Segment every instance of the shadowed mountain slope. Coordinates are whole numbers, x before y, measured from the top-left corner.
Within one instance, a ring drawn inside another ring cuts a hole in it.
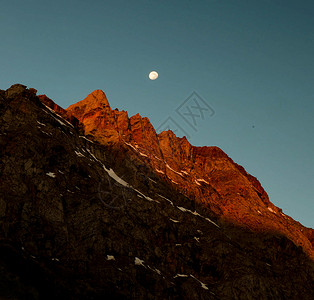
[[[178,138],[170,131],[157,134],[148,120],[137,115],[129,118],[126,112],[111,109],[103,91],[95,91],[84,100],[64,110],[47,97],[36,95],[36,91],[21,85],[15,85],[6,91],[0,92],[0,297],[7,299],[306,299],[312,299],[314,271],[312,257],[313,230],[305,227],[282,213],[280,209],[273,205],[258,181],[217,147],[192,147],[185,138]]]

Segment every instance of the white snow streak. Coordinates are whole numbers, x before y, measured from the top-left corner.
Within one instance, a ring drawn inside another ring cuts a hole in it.
[[[206,290],[208,290],[208,287],[205,285],[207,284],[205,284],[198,279],[192,275],[191,274],[189,275],[200,283],[202,288]]]
[[[83,138],[92,143],[95,143],[84,136],[80,136],[78,137]]]
[[[45,174],[49,176],[51,177],[54,178],[56,177],[55,173],[49,172]]]
[[[148,177],[148,179],[156,184],[158,183],[154,180]]]
[[[78,155],[77,156],[81,157],[85,157],[81,152],[77,151],[74,152]]]
[[[145,260],[142,260],[137,257],[135,257],[135,262],[134,260],[135,265],[140,265],[145,267],[144,263],[143,265],[144,261]]]
[[[167,201],[173,206],[174,206],[173,202],[170,200],[159,194],[157,194],[157,195]]]
[[[136,147],[129,143],[125,142],[124,143],[132,148],[136,151],[138,152],[138,149]]]
[[[54,261],[58,261],[59,263],[59,259],[57,258],[53,258],[50,260]]]
[[[169,218],[172,222],[177,223],[180,221],[170,218]]]
[[[172,171],[173,172],[181,176],[182,176],[182,173],[176,171],[169,166],[167,162],[166,164],[166,167]]]
[[[177,207],[178,209],[184,212],[190,211],[188,210],[183,207]]]
[[[202,179],[196,179],[197,182],[203,182],[207,184],[209,184],[206,180]]]
[[[176,207],[180,210],[184,212],[188,212],[192,214],[200,217],[211,223],[217,227],[220,228],[220,226],[213,221],[208,218],[205,217],[199,214],[198,212],[194,211],[194,212],[190,210],[183,207]]]
[[[49,109],[49,112],[50,110],[52,116],[61,124],[65,126],[68,126],[60,120],[53,115],[56,115],[57,116],[66,122],[72,127],[74,128],[74,127],[71,123],[66,120],[61,116],[58,114],[52,109],[44,104],[47,109]]]
[[[110,168],[109,171],[103,164],[103,167],[110,177],[111,177],[117,182],[126,187],[130,187],[129,184],[122,179]]]
[[[37,123],[43,126],[45,126],[47,125],[38,121],[37,122]]]
[[[270,212],[271,210],[271,212],[276,214],[276,213],[272,208],[268,207],[267,207]]]
[[[91,155],[94,159],[96,161],[100,163],[111,178],[113,178],[115,181],[124,186],[132,189],[142,196],[147,200],[153,202],[155,202],[160,203],[160,202],[149,197],[145,195],[130,185],[116,174],[113,169],[107,169],[104,164],[100,161],[93,155],[89,149],[86,150],[91,154]]]
[[[196,180],[194,180],[197,185],[201,186],[201,184]]]
[[[179,273],[175,275],[174,278],[181,277],[189,277],[189,275],[183,274],[179,274]]]

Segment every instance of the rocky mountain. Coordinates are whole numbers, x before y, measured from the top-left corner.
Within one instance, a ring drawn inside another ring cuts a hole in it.
[[[138,115],[129,117],[126,111],[112,110],[104,93],[98,89],[79,102],[64,110],[46,96],[36,96],[36,90],[17,84],[0,94],[0,299],[314,299],[313,230],[305,227],[285,214],[271,202],[258,180],[249,174],[217,147],[194,147],[184,138],[178,138],[170,131],[157,134],[149,120]]]

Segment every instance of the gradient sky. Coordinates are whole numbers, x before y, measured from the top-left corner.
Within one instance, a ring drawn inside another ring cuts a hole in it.
[[[181,135],[184,130],[193,145],[215,145],[220,147],[236,162],[245,167],[247,171],[258,178],[269,195],[272,202],[286,213],[307,226],[314,227],[314,156],[314,1],[271,0],[169,1],[88,1],[2,0],[0,10],[0,89],[6,89],[15,83],[21,83],[37,89],[39,94],[45,94],[64,108],[84,98],[95,89],[101,89],[106,93],[112,108],[126,109],[130,116],[137,113],[149,117],[156,129],[167,125]],[[197,118],[193,129],[187,121],[193,122],[192,118],[184,114],[191,106],[189,97],[195,91],[203,100],[196,100],[206,108],[203,118]],[[159,71],[159,78],[153,82],[148,79],[148,73],[153,70]]]

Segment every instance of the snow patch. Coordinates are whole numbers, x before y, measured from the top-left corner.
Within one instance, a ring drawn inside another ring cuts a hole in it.
[[[132,189],[142,196],[147,200],[152,202],[156,202],[159,203],[159,201],[153,199],[145,195],[136,189],[134,188],[121,178],[115,173],[113,169],[107,169],[103,163],[94,156],[92,152],[88,149],[87,150],[94,159],[95,161],[100,163],[111,178],[112,178],[117,182],[123,186]]]
[[[84,136],[80,136],[78,137],[83,138],[92,143],[95,143]]]
[[[57,258],[53,258],[50,260],[54,261],[58,261],[59,263],[59,259]]]
[[[85,157],[81,152],[77,151],[74,152],[78,155],[77,156],[81,157]]]
[[[176,171],[169,166],[167,162],[166,164],[166,167],[172,171],[173,172],[181,176],[182,176],[182,173]]]
[[[135,262],[134,260],[135,265],[140,265],[145,267],[144,263],[143,265],[144,261],[145,260],[142,260],[137,257],[135,257]]]
[[[170,218],[169,218],[172,222],[177,223],[180,221]]]
[[[192,275],[190,274],[191,277],[196,280],[200,283],[202,288],[206,290],[208,290],[208,287],[205,285],[207,284],[205,284],[198,279]]]
[[[170,200],[159,194],[157,194],[157,195],[167,201],[173,206],[174,206],[173,202]]]
[[[159,275],[161,275],[161,271],[155,268],[154,271]]]
[[[154,155],[153,155],[155,158],[161,161],[164,161],[158,157]]]
[[[192,214],[200,217],[211,223],[217,227],[220,228],[220,226],[213,221],[208,218],[205,217],[201,215],[197,212],[196,211],[192,212],[192,211],[183,207],[176,207],[180,210],[184,212],[188,212]]]
[[[42,126],[46,126],[47,125],[38,121],[36,122]]]
[[[219,228],[220,228],[220,226],[216,224],[216,223],[208,218],[205,218],[205,220],[211,223]],[[203,217],[202,215],[201,217]]]
[[[266,208],[273,213],[275,213],[276,215],[276,213],[272,208],[268,207]]]
[[[155,170],[159,173],[164,174],[164,172],[162,170],[156,169]]]
[[[41,131],[41,132],[47,135],[52,135],[42,130]]]
[[[156,184],[158,183],[154,180],[148,177],[148,179]]]
[[[174,278],[181,277],[189,277],[189,275],[183,274],[179,274],[179,273],[175,275]]]
[[[107,169],[103,164],[103,167],[110,177],[114,179],[117,182],[122,185],[126,187],[129,187],[129,184],[119,177],[111,168],[109,169]]]
[[[138,149],[136,147],[129,143],[125,142],[124,141],[125,144],[132,148],[136,151],[138,152]]]
[[[203,179],[196,179],[197,182],[203,182],[207,184],[208,184],[210,183]]]
[[[185,207],[177,207],[178,209],[184,212],[188,212],[190,210],[183,208]]]
[[[51,177],[54,178],[56,177],[55,173],[49,172],[45,174],[49,176]]]
[[[66,122],[72,127],[74,128],[74,126],[69,122],[59,115],[52,109],[44,104],[44,105],[51,113],[49,114],[61,124],[61,125],[66,126],[67,126],[67,125],[56,117],[57,115],[60,119],[61,118]]]
[[[138,193],[147,200],[153,202],[161,203],[157,200],[155,200],[145,195],[136,189],[130,186],[132,189]]]

